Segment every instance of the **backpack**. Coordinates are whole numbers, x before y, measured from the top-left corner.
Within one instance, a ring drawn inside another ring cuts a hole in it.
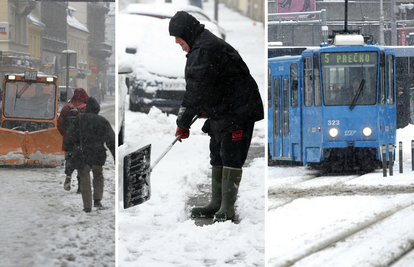
[[[70,125],[72,124],[78,114],[83,113],[82,110],[83,107],[87,105],[86,104],[82,104],[79,108],[75,106],[72,103],[71,108],[67,113],[65,121],[65,132],[68,130]]]

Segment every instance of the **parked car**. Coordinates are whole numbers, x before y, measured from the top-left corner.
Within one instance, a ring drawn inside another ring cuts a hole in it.
[[[218,25],[217,21],[211,19],[201,8],[194,5],[190,5],[170,3],[155,3],[149,4],[137,3],[133,3],[128,5],[122,13],[139,15],[143,15],[155,17],[160,18],[170,18],[175,15],[177,11],[186,11],[197,19],[210,31],[224,40],[226,35],[225,30]]]
[[[180,10],[184,10],[192,14],[196,17],[213,33],[222,38],[225,37],[224,31],[209,19],[201,9],[194,6],[163,3],[157,3],[153,4],[129,4],[125,10],[119,14],[117,22],[117,34],[118,46],[117,44],[118,63],[122,65],[128,65],[132,67],[133,73],[130,78],[129,95],[129,108],[131,111],[148,112],[154,106],[166,113],[177,114],[182,101],[185,90],[184,70],[186,60],[185,53],[180,46],[175,43],[175,39],[169,35],[169,24],[170,18]]]
[[[169,19],[159,19],[154,17],[125,14],[119,14],[117,22],[117,42],[118,66],[131,66],[133,73],[129,75],[130,79],[129,94],[129,108],[131,111],[148,112],[153,105],[167,113],[177,113],[185,91],[184,68],[186,59],[185,54],[175,42],[174,38],[170,36],[168,31]]]

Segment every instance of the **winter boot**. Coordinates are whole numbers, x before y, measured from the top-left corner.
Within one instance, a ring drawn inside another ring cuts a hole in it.
[[[228,220],[233,220],[235,213],[234,205],[236,201],[237,197],[238,189],[241,179],[242,175],[242,169],[227,167],[223,167],[222,193],[222,200],[220,209],[215,213],[213,222],[220,222]]]
[[[69,176],[67,176],[64,182],[64,188],[66,191],[70,191],[71,187],[71,177]]]
[[[91,208],[84,208],[83,211],[87,213],[90,213],[91,212]]]
[[[101,200],[94,200],[94,207],[102,207]]]
[[[195,207],[193,208],[191,213],[191,217],[196,218],[200,218],[204,217],[209,218],[213,218],[215,213],[220,209],[222,194],[221,195],[222,183],[221,184],[222,176],[222,171],[223,167],[221,166],[213,166],[212,169],[212,195],[211,202],[205,206],[201,207]]]
[[[95,207],[99,210],[104,210],[108,208],[108,207],[102,205],[101,200],[94,200],[94,207]]]

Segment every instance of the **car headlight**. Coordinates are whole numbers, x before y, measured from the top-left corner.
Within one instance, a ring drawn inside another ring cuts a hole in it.
[[[364,136],[369,137],[372,133],[372,129],[369,127],[365,127],[362,132],[363,132]]]
[[[338,136],[339,132],[338,129],[334,128],[331,128],[329,131],[329,135],[334,138]]]

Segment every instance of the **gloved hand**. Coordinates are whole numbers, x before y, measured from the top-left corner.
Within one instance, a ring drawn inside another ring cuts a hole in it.
[[[198,118],[207,118],[207,116],[203,111]]]
[[[182,129],[179,127],[177,127],[176,133],[175,135],[176,137],[180,135],[181,134],[183,135],[180,138],[180,139],[178,139],[179,142],[183,142],[182,141],[181,139],[184,139],[188,138],[190,134],[190,132],[191,131]]]

